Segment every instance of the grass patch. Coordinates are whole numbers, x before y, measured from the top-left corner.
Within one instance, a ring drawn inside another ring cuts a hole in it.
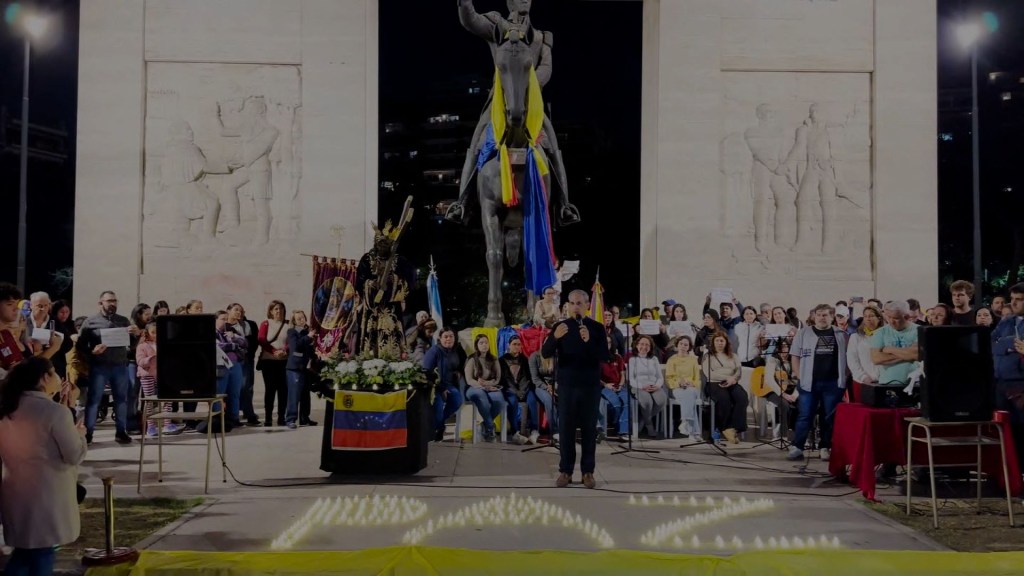
[[[913,529],[954,550],[964,552],[999,552],[1024,550],[1024,509],[1019,498],[1014,498],[1013,505],[1015,527],[1010,527],[1005,500],[993,499],[983,499],[981,513],[977,513],[975,500],[940,500],[938,514],[939,528],[934,528],[930,500],[914,499],[911,507],[912,515],[906,515],[905,503],[865,503],[869,508]]]
[[[115,535],[115,546],[133,546],[168,524],[176,520],[189,510],[203,502],[202,497],[185,500],[162,498],[150,499],[114,499]],[[88,498],[81,504],[81,535],[77,541],[61,548],[58,553],[58,560],[79,561],[87,548],[105,548],[105,519],[102,499]]]

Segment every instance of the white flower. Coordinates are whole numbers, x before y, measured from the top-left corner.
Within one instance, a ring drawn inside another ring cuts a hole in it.
[[[354,361],[349,361],[345,362],[342,362],[337,365],[336,370],[340,375],[353,374],[357,372],[359,368],[359,363]]]
[[[415,368],[412,362],[406,361],[401,361],[397,362],[392,362],[390,365],[390,371],[397,373],[402,373],[411,370]]]

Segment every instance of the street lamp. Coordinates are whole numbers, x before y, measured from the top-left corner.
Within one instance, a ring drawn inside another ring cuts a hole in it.
[[[19,217],[18,226],[17,285],[23,291],[27,290],[25,277],[26,265],[27,207],[29,105],[29,89],[31,42],[43,38],[49,26],[49,20],[44,14],[31,12],[19,4],[14,2],[5,9],[5,20],[22,34],[24,43],[24,61],[20,153]]]
[[[978,46],[984,37],[998,28],[998,20],[992,12],[985,12],[979,19],[960,23],[956,28],[956,37],[963,48],[970,50],[971,60],[972,95],[972,162],[973,206],[973,233],[974,291],[979,302],[983,295],[983,269],[981,245],[980,161],[979,115],[977,75]]]

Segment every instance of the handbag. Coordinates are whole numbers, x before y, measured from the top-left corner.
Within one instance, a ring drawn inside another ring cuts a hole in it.
[[[272,337],[268,339],[268,342],[274,342],[278,337],[285,324],[286,323],[282,322],[278,329]],[[263,362],[264,360],[261,354],[257,361],[255,369],[261,372],[264,366]]]

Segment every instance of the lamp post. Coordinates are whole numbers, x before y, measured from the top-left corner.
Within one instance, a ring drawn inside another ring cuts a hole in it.
[[[9,6],[6,13],[7,22],[19,28],[23,37],[24,53],[20,153],[19,201],[17,255],[17,285],[24,293],[26,284],[27,204],[28,149],[29,113],[29,93],[31,41],[40,39],[46,32],[49,23],[47,18],[41,14],[29,13],[16,3]]]
[[[974,291],[978,302],[983,298],[983,266],[982,257],[980,183],[980,139],[977,70],[979,43],[983,37],[997,29],[999,22],[993,13],[985,12],[979,19],[960,23],[956,29],[956,35],[963,48],[970,50],[972,91],[972,106],[971,110],[972,124],[972,188],[973,210],[973,231]]]

